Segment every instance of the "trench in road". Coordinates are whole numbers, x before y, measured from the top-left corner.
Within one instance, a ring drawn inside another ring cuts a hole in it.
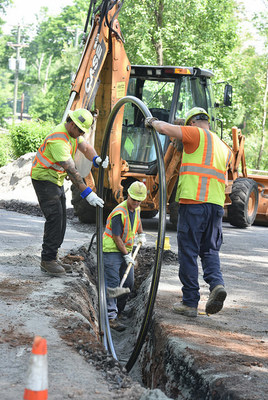
[[[207,285],[200,280],[201,293],[200,314],[197,319],[188,319],[182,316],[174,316],[169,313],[174,302],[178,300],[179,289],[177,255],[171,252],[172,257],[163,263],[159,288],[152,327],[147,338],[138,361],[130,373],[147,387],[153,388],[158,387],[170,397],[178,399],[202,399],[217,398],[217,393],[221,392],[233,399],[265,399],[265,380],[268,356],[267,343],[267,325],[265,329],[265,311],[267,304],[266,278],[268,265],[265,261],[267,232],[265,227],[253,227],[242,231],[224,224],[224,241],[221,251],[222,268],[228,289],[228,294],[224,310],[216,315],[209,317],[202,315],[209,293]],[[127,331],[122,333],[113,333],[115,348],[123,365],[127,360],[138,330],[150,281],[145,279],[142,271],[137,270],[135,296],[129,302],[126,309],[127,315],[122,322],[128,325]],[[140,253],[142,266],[146,269],[153,265],[154,250],[151,246]],[[174,249],[176,234],[168,231]]]

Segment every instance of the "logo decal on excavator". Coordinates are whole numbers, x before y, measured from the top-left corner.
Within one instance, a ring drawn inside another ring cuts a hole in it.
[[[97,44],[95,54],[92,60],[92,65],[90,68],[89,72],[89,76],[86,80],[85,85],[85,95],[83,100],[83,104],[84,106],[84,102],[89,103],[91,98],[94,91],[94,88],[98,73],[102,63],[102,61],[104,57],[106,48],[105,44],[103,39],[100,43]]]

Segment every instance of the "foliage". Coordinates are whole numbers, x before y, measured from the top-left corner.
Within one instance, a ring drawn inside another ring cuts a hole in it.
[[[4,23],[4,18],[3,18],[6,11],[6,9],[9,5],[13,3],[13,1],[11,0],[1,0],[0,5],[0,33],[1,31],[1,25],[5,24]]]
[[[11,117],[12,113],[12,111],[9,105],[7,104],[5,104],[5,100],[6,99],[2,100],[2,96],[0,94],[0,126],[6,128],[7,126],[6,118]]]
[[[47,93],[39,92],[36,94],[34,103],[29,107],[29,112],[32,117],[39,120],[46,121],[55,121],[60,122],[66,105],[66,99],[68,95],[68,91],[65,87],[57,86],[56,88],[52,87]]]
[[[258,168],[256,168],[258,160],[258,151],[256,151],[261,145],[261,140],[259,136],[253,135],[248,135],[250,136],[246,136],[245,145],[246,160],[247,166],[250,169],[256,170]],[[264,152],[264,156],[262,159],[261,164],[259,167],[260,170],[263,170],[268,171],[268,156],[267,158],[268,150],[268,142],[267,140],[265,145]]]
[[[11,160],[12,156],[10,153],[10,135],[6,133],[2,134],[0,134],[0,167],[4,166],[5,165]]]
[[[45,137],[52,129],[54,125],[50,122],[41,122],[33,121],[29,122],[23,122],[17,125],[14,124],[11,129],[11,137],[14,153],[15,159],[27,153],[36,151],[42,143]]]
[[[266,39],[265,46],[266,53],[259,54],[252,48],[244,44],[249,36],[243,29],[239,28],[241,11],[236,0],[201,0],[197,2],[193,0],[134,0],[136,1],[124,0],[119,19],[122,32],[125,39],[126,52],[132,64],[193,66],[211,69],[215,73],[214,85],[216,102],[221,105],[218,109],[218,117],[223,121],[224,137],[231,141],[231,126],[238,125],[246,136],[247,163],[252,167],[258,165],[257,156],[250,143],[257,143],[263,154],[263,159],[260,165],[262,169],[267,165],[267,143],[264,139],[267,134],[267,121],[262,127],[266,109],[264,102],[265,82],[265,71],[267,64],[267,15],[254,16],[254,20],[259,33]],[[60,121],[68,101],[70,90],[71,76],[76,70],[82,50],[78,45],[76,40],[81,33],[86,19],[89,3],[82,0],[74,0],[72,5],[64,8],[60,15],[49,17],[47,8],[43,7],[42,11],[37,17],[37,27],[35,32],[33,26],[21,28],[21,41],[30,45],[21,49],[21,56],[26,58],[26,72],[20,72],[18,99],[23,92],[31,98],[31,105],[29,109],[31,117],[46,121]],[[6,71],[9,57],[14,56],[14,49],[5,45],[8,41],[16,43],[16,28],[10,35],[0,36],[0,77]],[[4,104],[6,99],[12,97],[13,85],[11,78],[14,76],[10,73],[2,80],[1,90],[5,93],[0,98],[0,110]],[[217,81],[228,82],[233,85],[233,107],[222,107],[224,83],[215,85]],[[2,12],[12,0],[2,0]],[[0,19],[4,19],[4,12],[1,16],[0,6]]]
[[[210,67],[223,66],[224,55],[232,49],[236,42],[236,21],[234,17],[234,0],[224,0],[220,2],[216,0],[204,0],[197,2],[193,0],[136,0],[133,8],[131,0],[125,0],[123,9],[120,15],[121,27],[127,38],[126,43],[126,50],[132,64],[147,64],[180,65]],[[142,41],[136,39],[140,36],[142,31]]]
[[[65,7],[60,15],[55,17],[48,16],[45,8],[43,9],[42,20],[38,23],[37,34],[30,43],[29,47],[25,51],[28,66],[22,89],[26,90],[31,98],[34,99],[30,108],[30,116],[44,120],[60,120],[63,114],[67,104],[71,86],[70,86],[72,75],[76,70],[82,49],[77,47],[76,39],[79,33],[82,29],[82,25],[86,17],[86,11],[87,5],[81,0],[76,0],[72,6]]]
[[[268,162],[267,141],[267,134],[268,128],[266,116],[267,112],[267,101],[265,104],[265,92],[267,92],[267,79],[268,51],[267,29],[267,16],[255,16],[255,22],[260,34],[264,36],[264,51],[260,54],[253,46],[238,45],[229,56],[229,72],[228,81],[234,86],[233,107],[228,110],[221,110],[220,114],[224,121],[225,128],[227,127],[228,120],[232,120],[232,125],[238,126],[242,131],[246,138],[245,145],[246,158],[248,167],[255,169],[267,169]]]
[[[10,94],[12,97],[12,86],[9,84],[7,82],[9,78],[10,74],[0,68],[0,125],[1,127],[5,127],[7,126],[6,119],[12,116],[12,109],[10,103],[9,104],[10,98]]]
[[[47,90],[40,90],[40,86],[37,84],[33,85],[30,90],[35,99],[29,110],[31,117],[40,119],[44,121],[49,120],[60,121],[66,107],[70,92],[71,72],[75,70],[79,60],[79,57],[72,47],[63,52],[60,60],[57,61],[53,66],[51,75],[47,82]]]

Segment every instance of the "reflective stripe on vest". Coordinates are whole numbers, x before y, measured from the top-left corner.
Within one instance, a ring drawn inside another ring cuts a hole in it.
[[[200,141],[199,146],[194,153],[188,154],[184,152],[183,155],[182,164],[180,170],[180,176],[179,185],[187,179],[187,185],[195,185],[196,193],[195,197],[184,197],[188,190],[181,186],[180,194],[180,198],[190,198],[193,200],[204,202],[208,201],[213,202],[213,190],[215,191],[215,195],[222,191],[223,186],[225,182],[225,172],[231,158],[232,154],[226,145],[215,137],[214,134],[205,129],[198,128],[200,133]],[[216,157],[215,152],[224,153],[224,161],[222,157]],[[220,199],[215,198],[216,204],[221,203]],[[198,183],[190,177],[198,177]],[[208,200],[209,194],[209,190],[212,191],[210,194],[210,199]],[[215,184],[219,186],[216,190]],[[189,175],[189,182],[187,177],[185,176]]]
[[[103,236],[104,242],[109,241],[108,247],[113,249],[109,251],[119,251],[112,237],[112,229],[111,225],[112,219],[115,215],[121,214],[121,217],[123,225],[123,231],[121,237],[124,244],[129,251],[133,248],[135,233],[136,235],[140,222],[140,208],[135,209],[135,212],[133,228],[131,228],[131,224],[128,212],[127,205],[127,199],[125,201],[116,206],[113,211],[109,214]],[[104,250],[105,252],[105,247]]]
[[[37,164],[37,163],[41,164],[44,168],[50,168],[57,171],[57,172],[64,173],[65,171],[60,165],[59,163],[55,163],[50,160],[49,158],[44,155],[44,153],[46,149],[48,140],[50,141],[53,140],[62,140],[65,142],[70,144],[67,133],[63,132],[54,132],[56,133],[52,133],[46,137],[43,143],[39,148],[37,152],[33,162],[32,167],[33,169]],[[77,139],[75,143],[76,143],[75,148],[73,153],[72,146],[71,147],[70,152],[71,156],[76,153],[78,146],[78,142]]]

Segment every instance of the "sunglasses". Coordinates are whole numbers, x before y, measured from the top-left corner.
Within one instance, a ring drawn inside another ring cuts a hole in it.
[[[76,125],[77,130],[78,128],[79,133],[83,133],[84,135],[84,131],[81,129]]]
[[[196,116],[195,115],[194,120],[209,120],[208,116],[204,114],[201,114]]]
[[[134,199],[131,197],[129,198],[134,202],[141,202],[141,201]]]

